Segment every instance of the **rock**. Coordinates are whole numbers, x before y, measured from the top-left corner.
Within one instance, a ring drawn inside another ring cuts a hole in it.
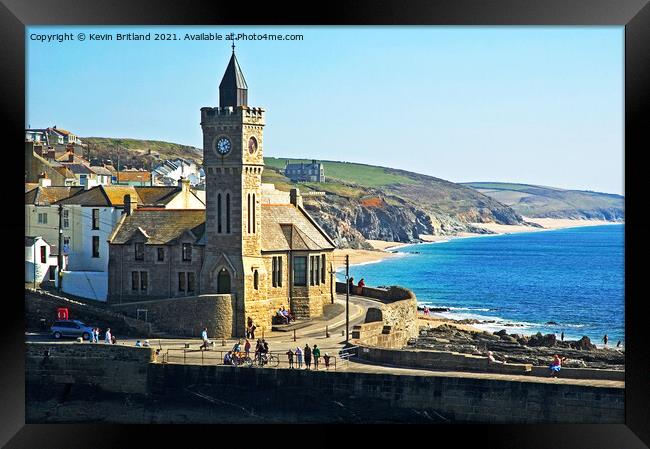
[[[585,336],[584,335],[581,339],[574,342],[570,342],[570,347],[575,349],[582,350],[592,350],[597,349],[595,345],[591,343],[589,337]]]
[[[507,335],[507,331],[504,329],[497,331],[492,334],[502,337],[500,336],[505,336]]]
[[[550,334],[542,335],[540,331],[538,333],[530,337],[526,345],[535,347],[540,346],[551,347],[555,346],[557,338],[554,334]]]
[[[554,321],[549,321],[545,323],[548,325],[558,325],[558,323]]]

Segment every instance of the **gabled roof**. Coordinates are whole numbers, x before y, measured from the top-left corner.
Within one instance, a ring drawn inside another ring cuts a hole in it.
[[[175,186],[134,186],[135,189],[139,197],[138,204],[141,205],[152,205],[150,206],[167,204],[181,191],[179,187]]]
[[[91,174],[93,173],[89,166],[79,163],[69,163],[67,164],[61,164],[65,167],[70,171],[75,174]]]
[[[98,175],[103,175],[110,176],[112,175],[111,171],[104,167],[100,166],[91,166],[90,169],[93,172]]]
[[[40,186],[39,185],[38,183],[37,183],[25,183],[25,192],[28,192]]]
[[[53,186],[43,187],[39,186],[25,193],[25,204],[42,205],[50,205],[72,197],[84,191],[84,186]]]
[[[61,201],[61,204],[71,204],[84,206],[119,207],[124,207],[124,195],[131,195],[132,201],[136,201],[139,206],[159,206],[168,204],[175,196],[181,192],[180,187],[157,186],[149,187],[109,185],[100,185],[89,189],[72,198]]]
[[[335,248],[335,244],[304,210],[291,204],[262,204],[262,251],[308,250],[329,250]]]
[[[116,229],[109,242],[113,244],[128,244],[135,235],[148,236],[145,243],[158,245],[172,243],[189,231],[197,243],[204,234],[205,226],[205,210],[175,209],[136,209],[130,216],[126,216]]]

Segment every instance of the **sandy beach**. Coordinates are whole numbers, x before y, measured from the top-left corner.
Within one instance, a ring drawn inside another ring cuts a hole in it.
[[[497,234],[505,234],[525,232],[535,232],[554,229],[619,224],[623,223],[597,220],[581,220],[546,218],[537,218],[523,217],[525,221],[540,225],[543,228],[521,225],[505,225],[493,223],[472,223],[473,226],[482,228]],[[400,256],[390,251],[410,244],[406,243],[393,242],[378,240],[367,240],[375,250],[345,249],[335,249],[334,254],[335,270],[345,265],[345,256],[350,255],[350,265],[377,262],[389,258]],[[419,235],[424,242],[432,242],[447,241],[455,238],[479,236],[485,234],[462,232],[452,236],[442,235]]]

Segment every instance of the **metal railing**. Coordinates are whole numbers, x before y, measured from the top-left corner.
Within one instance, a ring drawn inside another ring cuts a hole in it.
[[[247,363],[239,364],[224,364],[224,356],[231,351],[210,349],[206,350],[185,348],[169,348],[159,354],[161,363],[204,365],[217,365],[239,367],[249,367]],[[265,368],[269,367],[283,369],[307,369],[304,356],[303,354],[300,365],[297,358],[294,353],[292,365],[289,361],[288,355],[284,352],[280,351],[269,351],[267,362],[260,364],[259,360],[252,351],[248,354],[252,362],[251,368]],[[339,365],[344,356],[329,356],[329,362],[326,366],[324,355],[321,355],[317,365],[314,357],[311,358],[311,370],[337,370],[337,359]],[[241,357],[245,357],[246,352],[240,352]]]

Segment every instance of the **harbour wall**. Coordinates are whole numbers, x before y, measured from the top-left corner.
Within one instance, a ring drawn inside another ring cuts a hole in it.
[[[227,366],[204,366],[157,363],[153,349],[88,343],[69,344],[29,343],[27,350],[27,422],[90,422],[98,409],[102,420],[109,422],[285,422],[411,422],[424,419],[436,422],[544,423],[624,423],[624,388],[447,376],[420,376],[338,371],[334,372],[279,369],[236,368]]]

